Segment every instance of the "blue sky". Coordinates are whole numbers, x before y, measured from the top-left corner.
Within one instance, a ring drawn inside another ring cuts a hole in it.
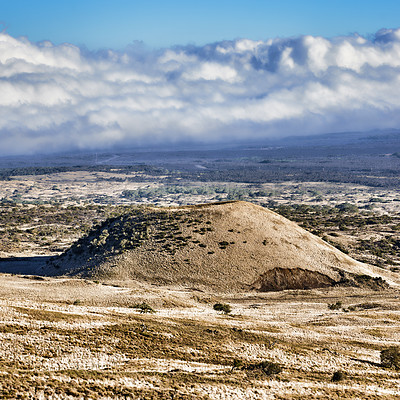
[[[400,128],[400,1],[368,0],[303,1],[285,0],[266,1],[204,0],[193,1],[129,0],[0,0],[0,18],[4,28],[0,35],[0,155],[41,153],[81,149],[95,150],[168,143],[221,143],[320,133]],[[142,40],[147,46],[131,45]]]
[[[329,1],[319,0],[249,0],[243,1],[229,0],[60,0],[0,0],[0,19],[9,34],[15,37],[26,36],[32,41],[49,40],[56,44],[67,42],[86,46],[90,49],[105,48],[122,49],[137,39],[152,47],[164,47],[176,44],[184,45],[190,43],[200,45],[228,39],[245,38],[256,40],[264,40],[269,38],[308,35],[330,37],[350,34],[356,32],[362,35],[372,34],[382,28],[396,28],[399,24],[400,2],[393,0],[334,0]]]

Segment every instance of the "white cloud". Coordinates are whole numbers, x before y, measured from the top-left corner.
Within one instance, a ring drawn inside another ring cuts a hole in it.
[[[95,53],[67,44],[56,46],[48,42],[34,44],[23,38],[17,39],[4,33],[0,34],[0,154],[15,154],[105,147],[119,145],[149,144],[187,140],[210,142],[238,139],[375,128],[400,127],[400,30],[381,30],[371,40],[358,36],[339,37],[331,40],[310,36],[262,41],[242,39],[221,42],[200,47],[190,46],[150,51],[136,44],[121,52],[111,50]]]
[[[234,83],[237,79],[237,74],[236,70],[229,66],[223,65],[213,62],[204,62],[196,66],[192,69],[185,72],[182,76],[182,78],[190,81],[205,80],[211,81],[212,80],[221,80]]]

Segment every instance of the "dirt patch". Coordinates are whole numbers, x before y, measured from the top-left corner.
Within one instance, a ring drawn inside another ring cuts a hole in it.
[[[315,271],[311,271],[299,268],[288,269],[280,268],[275,268],[268,271],[261,275],[253,285],[253,288],[261,292],[276,291],[291,289],[307,289],[333,286],[336,282],[328,276]]]

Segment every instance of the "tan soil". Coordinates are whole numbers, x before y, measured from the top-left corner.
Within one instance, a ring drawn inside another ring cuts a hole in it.
[[[131,399],[262,399],[377,399],[394,400],[400,397],[399,372],[380,366],[380,350],[399,344],[400,337],[400,313],[399,292],[395,290],[377,291],[349,288],[333,288],[262,293],[244,293],[221,297],[214,293],[149,285],[111,286],[77,279],[21,277],[0,274],[0,397],[6,399]],[[245,366],[265,362],[279,363],[284,369],[280,374],[268,376],[260,371],[250,371],[239,367],[233,368],[236,359]],[[223,315],[212,310],[216,301],[231,304],[232,315]],[[144,300],[156,310],[155,314],[140,314],[135,305]],[[334,371],[343,371],[344,379],[339,382],[331,382]],[[342,302],[341,310],[329,310],[328,304]]]

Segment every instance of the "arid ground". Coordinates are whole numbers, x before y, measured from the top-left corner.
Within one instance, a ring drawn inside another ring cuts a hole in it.
[[[217,154],[211,161],[196,155],[190,160],[172,159],[127,168],[128,155],[108,155],[103,159],[121,162],[118,166],[70,167],[74,161],[67,159],[69,167],[1,170],[0,193],[0,398],[17,399],[338,399],[400,399],[400,370],[382,365],[381,352],[400,343],[400,291],[394,286],[387,288],[334,287],[269,292],[216,290],[176,283],[170,285],[132,280],[40,276],[40,268],[50,257],[58,256],[102,221],[144,205],[173,206],[240,199],[269,208],[294,222],[350,256],[399,282],[400,276],[400,200],[398,186],[399,157],[371,143],[370,148],[377,153],[370,157],[359,151],[358,143],[338,155],[329,147],[320,158],[318,148],[308,159],[291,156],[290,150],[265,150],[236,155],[234,160]],[[231,312],[215,311],[215,304],[229,305]],[[355,160],[352,150],[361,155]]]
[[[357,289],[327,289],[229,295],[218,295],[182,287],[156,287],[148,285],[118,282],[104,284],[85,280],[42,278],[3,274],[0,281],[1,309],[0,340],[1,398],[104,399],[108,398],[179,399],[346,399],[397,399],[400,395],[399,372],[380,366],[380,351],[400,341],[400,300],[398,291],[370,292]],[[283,371],[270,375],[258,366],[265,361],[280,364]],[[228,315],[215,311],[212,306],[218,302],[229,304],[233,310]],[[143,302],[155,311],[141,314]],[[342,371],[341,381],[332,381],[333,373]],[[329,309],[338,302],[343,303],[336,309]]]

